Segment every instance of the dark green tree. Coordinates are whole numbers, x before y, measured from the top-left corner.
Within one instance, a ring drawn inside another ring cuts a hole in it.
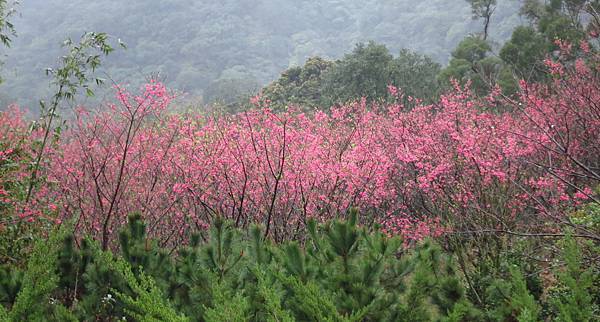
[[[324,82],[323,75],[335,64],[320,57],[310,57],[303,66],[290,68],[283,72],[278,79],[264,88],[262,93],[266,99],[269,99],[272,107],[277,110],[282,110],[289,106],[298,107],[302,109],[310,109],[318,107],[322,107],[323,101],[322,97],[323,93]]]
[[[443,69],[439,75],[440,81],[447,87],[451,85],[450,82],[453,78],[461,84],[471,82],[471,89],[476,93],[480,95],[486,94],[497,84],[499,75],[503,66],[502,61],[498,58],[492,55],[492,49],[488,42],[477,36],[469,36],[460,42],[457,47],[452,53],[452,57],[447,67]]]
[[[441,70],[441,65],[429,57],[406,49],[402,49],[397,57],[390,63],[390,72],[391,84],[401,89],[402,93],[405,95],[403,103],[407,106],[410,104],[408,97],[418,98],[427,103],[433,103],[439,97],[440,87],[437,77]]]
[[[596,0],[553,0],[549,1],[531,0],[526,0],[522,6],[520,11],[522,15],[526,16],[536,28],[539,33],[550,43],[550,51],[555,49],[554,40],[558,39],[575,44],[586,37],[587,32],[599,32],[600,12],[600,3]]]
[[[499,55],[505,65],[501,73],[499,82],[506,93],[511,94],[516,92],[518,88],[518,81],[522,79],[531,82],[536,82],[543,81],[547,75],[543,60],[548,51],[550,45],[548,41],[532,27],[520,26],[514,30],[510,40],[506,42],[500,51]]]
[[[577,0],[554,0],[550,1],[526,0],[520,10],[521,15],[527,17],[532,24],[528,26],[521,26],[514,29],[510,40],[505,43],[500,51],[499,56],[505,64],[500,71],[498,82],[506,94],[513,94],[518,91],[518,81],[522,79],[531,82],[543,82],[548,79],[546,69],[543,63],[544,57],[555,57],[558,46],[554,41],[561,40],[576,45],[582,40],[587,38],[587,33],[592,34],[597,33],[600,21],[599,10],[599,1]],[[574,51],[577,52],[579,46],[574,46]]]
[[[269,100],[272,107],[277,110],[290,106],[299,107],[303,110],[309,110],[316,107],[327,108],[336,103],[343,103],[357,100],[364,97],[370,102],[384,99],[388,97],[387,85],[393,85],[399,88],[404,96],[403,102],[406,106],[410,105],[408,97],[417,98],[429,103],[436,100],[440,87],[437,79],[437,75],[441,69],[440,65],[427,56],[405,49],[401,50],[398,56],[394,58],[389,52],[385,46],[371,42],[367,44],[358,44],[354,51],[335,62],[331,62],[318,57],[310,58],[304,66],[291,68],[285,71],[278,80],[263,89],[264,98]]]
[[[583,267],[583,259],[580,248],[574,238],[568,236],[563,242],[563,258],[566,264],[565,268],[557,273],[559,279],[563,286],[567,291],[554,298],[554,304],[557,308],[559,321],[593,321],[595,312],[597,314],[600,308],[597,302],[595,304],[592,291],[594,286],[594,282],[598,280],[598,267]]]
[[[51,232],[49,239],[41,239],[36,242],[28,262],[26,271],[22,277],[19,291],[8,313],[4,307],[0,308],[0,318],[9,321],[40,321],[44,320],[67,321],[76,321],[75,316],[61,303],[56,298],[56,291],[59,285],[60,274],[56,271],[58,256],[58,252],[61,246],[61,241],[67,233],[68,228],[64,227],[62,229]],[[12,278],[18,277],[13,275]]]
[[[391,82],[390,65],[393,61],[393,57],[385,45],[377,44],[373,41],[366,44],[362,43],[357,45],[351,53],[345,55],[343,59],[336,61],[334,67],[328,70],[325,76],[325,81],[323,91],[324,101],[327,106],[337,103],[344,103],[365,97],[370,103],[387,95],[387,86]]]
[[[502,48],[499,54],[500,58],[512,68],[521,78],[532,82],[541,80],[545,73],[542,63],[544,56],[547,51],[549,44],[546,40],[531,27],[519,26],[513,32],[511,38]]]
[[[539,321],[541,308],[527,287],[526,282],[521,271],[518,267],[513,266],[509,268],[509,273],[506,279],[494,281],[487,290],[487,297],[491,299],[492,307],[488,312],[490,319],[497,321],[515,320],[525,322],[530,322]]]

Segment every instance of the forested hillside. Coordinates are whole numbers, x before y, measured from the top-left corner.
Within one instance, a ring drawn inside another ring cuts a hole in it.
[[[44,96],[48,85],[43,76],[45,68],[52,66],[61,54],[60,44],[68,35],[76,40],[84,31],[101,30],[121,39],[128,45],[129,50],[117,53],[106,64],[108,74],[120,83],[138,84],[150,74],[159,72],[169,86],[200,97],[207,88],[210,96],[224,83],[242,92],[256,89],[274,79],[284,70],[291,66],[303,64],[307,58],[316,55],[331,59],[339,58],[352,49],[356,43],[372,40],[386,45],[394,55],[404,47],[426,55],[443,64],[447,63],[454,48],[467,34],[482,30],[481,21],[473,20],[469,4],[464,1],[430,0],[358,0],[336,1],[276,0],[215,1],[171,0],[109,0],[97,1],[75,0],[23,0],[13,21],[18,32],[10,51],[4,51],[7,55],[3,73],[7,81],[0,88],[0,95],[6,100],[16,100],[36,110],[35,101]],[[518,15],[519,0],[502,0],[492,18],[490,33],[493,40],[501,43],[508,38],[516,25],[524,23]]]

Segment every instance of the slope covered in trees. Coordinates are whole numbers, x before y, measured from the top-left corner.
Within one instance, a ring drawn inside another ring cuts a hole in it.
[[[570,47],[587,39],[591,41],[591,46],[595,48],[600,30],[600,18],[597,1],[559,0],[548,2],[532,0],[525,1],[519,11],[526,23],[516,27],[507,42],[499,44],[489,38],[490,24],[499,6],[495,0],[469,0],[472,9],[473,19],[482,22],[481,29],[465,37],[450,53],[450,60],[445,66],[438,63],[430,57],[404,48],[396,56],[386,45],[371,41],[357,44],[352,51],[335,60],[328,60],[321,57],[310,57],[303,66],[291,67],[283,72],[279,78],[264,88],[261,93],[263,100],[276,110],[283,110],[292,106],[308,110],[316,108],[326,109],[335,104],[342,104],[365,98],[368,102],[389,101],[388,91],[390,86],[398,88],[406,106],[411,106],[420,101],[431,103],[436,101],[442,93],[452,89],[456,85],[468,85],[479,97],[500,89],[507,96],[518,94],[520,81],[545,83],[550,80],[546,60],[559,58],[565,49],[570,52]],[[581,50],[575,47],[575,51],[581,54]]]
[[[71,0],[28,0],[18,6],[19,14],[13,20],[19,34],[6,58],[4,74],[10,81],[1,86],[1,94],[36,108],[30,104],[46,93],[47,85],[42,76],[46,67],[52,66],[54,57],[60,56],[60,43],[68,36],[77,38],[85,31],[99,30],[120,38],[128,44],[129,50],[114,56],[109,63],[107,71],[117,82],[138,84],[147,74],[160,72],[169,86],[197,95],[207,94],[211,98],[218,94],[220,87],[231,88],[241,92],[254,90],[276,78],[282,71],[293,65],[302,65],[309,56],[321,56],[329,59],[338,58],[351,51],[356,43],[371,40],[384,44],[396,55],[404,47],[428,55],[443,64],[449,60],[449,54],[459,41],[469,33],[481,31],[481,21],[473,21],[469,3],[462,1],[430,0],[426,1],[406,0],[397,1],[363,0],[340,1],[254,0],[241,1],[143,0],[126,1],[116,0],[101,1]],[[510,37],[513,28],[521,22],[518,15],[519,1],[507,0],[500,3],[491,20],[490,38],[501,43]]]

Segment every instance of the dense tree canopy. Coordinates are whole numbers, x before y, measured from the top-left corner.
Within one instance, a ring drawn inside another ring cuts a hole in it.
[[[456,80],[463,84],[469,82],[477,94],[487,94],[498,85],[507,94],[512,95],[517,92],[519,80],[536,81],[544,81],[547,73],[544,58],[555,58],[561,46],[568,46],[579,43],[584,40],[598,38],[600,27],[599,1],[575,0],[554,0],[550,1],[528,0],[524,1],[520,10],[521,17],[527,19],[528,25],[517,26],[512,33],[511,38],[504,43],[501,48],[497,49],[497,44],[487,38],[489,20],[496,9],[496,1],[486,0],[467,0],[471,5],[474,18],[484,18],[484,33],[467,36],[461,41],[453,52],[448,65],[439,75],[440,82],[449,86],[451,80]]]
[[[541,80],[544,74],[544,67],[542,61],[550,46],[550,44],[541,34],[537,33],[534,28],[526,26],[520,26],[515,29],[510,40],[505,44],[500,51],[499,56],[505,63],[509,65],[511,70],[515,72],[518,78],[534,81]]]
[[[390,84],[390,67],[393,61],[393,57],[385,46],[371,42],[367,44],[358,44],[350,54],[345,55],[343,59],[339,60],[334,67],[326,74],[325,93],[326,106],[339,102],[344,103],[363,97],[370,101],[372,101],[384,96],[387,92],[387,85]]]
[[[310,57],[302,67],[293,67],[283,72],[277,80],[265,87],[262,94],[271,101],[276,108],[284,108],[291,105],[303,108],[310,108],[322,106],[323,101],[322,99],[325,73],[334,66],[334,62],[318,57]]]
[[[549,1],[531,0],[526,0],[521,9],[521,14],[527,17],[537,28],[539,32],[551,42],[557,39],[570,42],[575,43],[583,39],[586,32],[597,31],[599,24],[598,16],[600,7],[600,2],[596,0],[553,0]]]
[[[485,20],[483,33],[473,33],[462,39],[451,53],[450,61],[444,69],[431,58],[406,49],[401,50],[399,56],[395,58],[384,44],[373,42],[358,44],[352,52],[320,69],[318,73],[310,76],[310,81],[296,76],[302,74],[303,69],[316,63],[310,60],[304,67],[295,67],[288,70],[276,81],[264,89],[263,95],[278,108],[290,105],[309,107],[319,106],[327,108],[333,104],[351,101],[365,97],[369,101],[386,99],[388,84],[401,89],[406,106],[414,97],[427,101],[434,101],[440,93],[452,87],[453,79],[463,85],[469,83],[476,94],[485,95],[498,86],[509,96],[517,93],[519,80],[535,82],[548,80],[544,59],[555,55],[559,48],[558,39],[566,43],[576,44],[587,37],[597,38],[600,19],[595,1],[554,1],[546,4],[533,0],[524,2],[519,12],[529,24],[516,27],[511,36],[503,45],[488,38],[492,16],[498,7],[497,1],[488,0],[466,0],[471,6],[473,18]]]
[[[262,92],[264,98],[269,100],[271,105],[277,109],[293,106],[304,108],[311,108],[318,107],[326,109],[333,104],[344,103],[364,98],[371,102],[388,98],[388,89],[390,85],[400,89],[405,103],[409,106],[409,100],[416,98],[430,102],[436,99],[440,89],[437,76],[441,68],[432,58],[411,51],[407,49],[402,49],[397,57],[393,56],[385,45],[370,42],[358,44],[352,52],[347,54],[341,59],[334,61],[328,61],[318,57],[310,58],[304,66],[290,68],[283,73],[280,78],[269,85]]]

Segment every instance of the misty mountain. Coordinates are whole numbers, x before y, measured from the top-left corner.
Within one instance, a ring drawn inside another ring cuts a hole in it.
[[[352,49],[356,43],[371,40],[385,44],[393,54],[407,48],[426,54],[442,64],[447,63],[453,47],[468,34],[481,32],[482,22],[472,20],[470,7],[465,1],[429,0],[238,0],[211,1],[173,0],[101,0],[97,1],[75,0],[29,0],[22,2],[18,8],[20,15],[13,20],[18,33],[12,47],[5,52],[3,71],[5,83],[0,86],[0,95],[6,99],[23,98],[18,102],[28,105],[47,94],[48,83],[44,76],[45,67],[52,66],[61,53],[61,43],[67,37],[77,38],[86,31],[106,32],[128,44],[128,50],[119,50],[105,61],[104,69],[116,82],[137,84],[150,75],[160,75],[168,85],[199,97],[215,82],[226,80],[237,80],[251,88],[256,88],[273,80],[284,70],[290,66],[303,64],[307,58],[316,55],[331,59],[339,58]],[[501,0],[492,20],[490,33],[493,41],[500,44],[509,37],[514,27],[522,22],[518,14],[519,0]]]

